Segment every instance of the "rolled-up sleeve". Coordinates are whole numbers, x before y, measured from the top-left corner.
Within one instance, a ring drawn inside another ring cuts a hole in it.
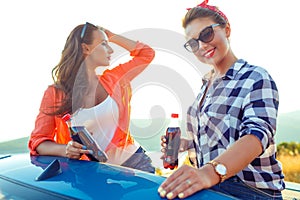
[[[137,42],[135,49],[130,52],[130,56],[134,57],[133,58],[127,62],[120,64],[112,69],[105,70],[103,74],[103,75],[100,76],[100,80],[103,85],[104,85],[106,89],[111,88],[111,86],[122,80],[123,83],[124,81],[129,82],[142,72],[147,66],[151,63],[155,56],[155,51],[149,46],[143,43],[139,42]],[[108,82],[110,86],[105,85],[107,84]]]
[[[263,150],[267,149],[269,145],[275,134],[276,128],[276,123],[277,115],[278,111],[279,101],[278,91],[275,83],[271,77],[269,76],[267,72],[263,71],[261,73],[257,73],[257,78],[252,86],[250,91],[244,100],[243,106],[244,114],[240,128],[241,132],[241,136],[249,134],[255,135],[261,142]]]
[[[55,133],[54,131],[56,127],[55,122],[55,117],[50,115],[45,114],[45,112],[49,112],[54,111],[50,108],[54,106],[55,100],[54,88],[50,87],[48,87],[43,96],[38,114],[35,121],[35,125],[34,129],[31,134],[28,145],[30,152],[33,156],[38,154],[36,151],[37,146],[43,142],[47,140],[54,141],[54,137]]]

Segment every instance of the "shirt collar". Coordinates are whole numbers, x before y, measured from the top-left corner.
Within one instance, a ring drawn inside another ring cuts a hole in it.
[[[226,77],[230,79],[234,79],[234,78],[238,72],[247,62],[242,59],[238,59],[229,69],[226,73],[225,76]]]
[[[246,61],[242,59],[238,59],[229,69],[224,76],[225,77],[227,77],[229,79],[234,79],[235,76],[242,67],[247,63]],[[207,83],[214,72],[213,68],[212,70],[208,72],[208,73],[203,76],[202,80],[203,84],[206,84]]]

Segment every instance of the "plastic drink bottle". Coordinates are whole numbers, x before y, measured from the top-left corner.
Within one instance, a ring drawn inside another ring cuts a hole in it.
[[[69,114],[65,114],[62,118],[66,123],[68,126],[71,138],[75,141],[86,146],[88,148],[86,149],[92,150],[93,153],[91,154],[86,154],[86,155],[91,161],[95,161],[106,162],[107,160],[107,156],[104,151],[101,150],[90,134],[86,129],[86,128],[82,126],[78,127],[72,127],[71,120],[71,115]]]
[[[78,134],[72,129],[71,116],[68,112],[67,114],[65,114],[62,118],[63,121],[65,121],[68,127],[70,133],[70,137],[73,138],[71,139],[81,144],[83,144],[83,143],[80,138]]]
[[[74,134],[75,135],[77,134],[72,130],[71,125],[71,115],[69,113],[65,114],[62,118],[63,122],[64,120],[67,125],[70,133],[71,138],[73,138]]]
[[[172,113],[170,123],[166,131],[166,142],[167,146],[166,147],[166,151],[164,156],[163,163],[164,168],[174,169],[178,167],[178,156],[179,148],[180,144],[181,132],[179,124],[179,118],[178,120],[179,115],[174,113]]]
[[[87,149],[91,151],[90,154],[86,154],[92,162],[93,161],[105,162],[109,159],[108,158],[106,154],[100,147],[94,139],[88,130],[83,126],[72,126],[71,128],[74,132],[76,135],[76,139],[75,137],[71,137],[74,138],[72,139],[86,146]],[[76,140],[79,139],[78,141]]]

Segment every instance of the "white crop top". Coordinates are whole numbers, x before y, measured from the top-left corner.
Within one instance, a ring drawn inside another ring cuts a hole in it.
[[[119,112],[117,104],[114,99],[113,99],[108,95],[106,99],[102,102],[94,107],[88,108],[83,108],[74,113],[72,117],[72,126],[85,126],[95,139],[103,151],[110,143],[113,137],[118,124],[119,116]]]

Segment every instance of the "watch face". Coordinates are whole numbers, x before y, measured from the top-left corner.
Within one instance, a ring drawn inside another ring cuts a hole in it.
[[[215,168],[217,172],[221,175],[226,175],[227,171],[225,166],[222,164],[218,164],[218,166],[217,164]]]

